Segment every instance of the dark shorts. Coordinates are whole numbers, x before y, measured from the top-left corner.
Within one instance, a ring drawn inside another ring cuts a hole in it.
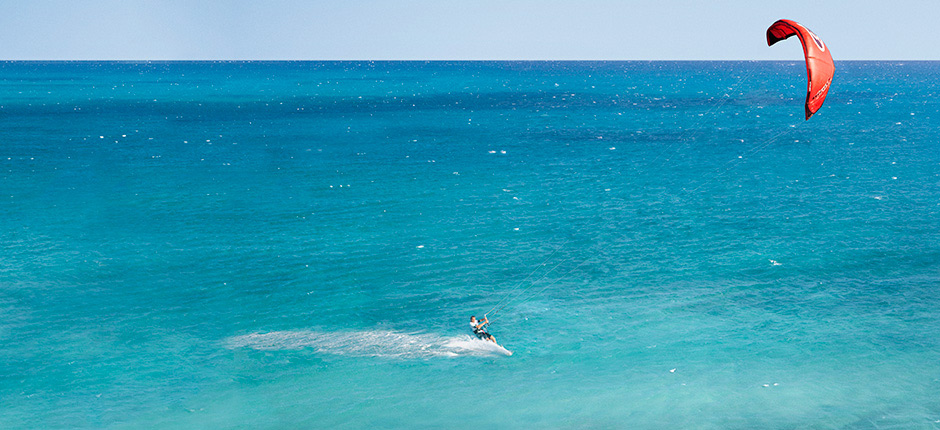
[[[480,339],[484,340],[488,340],[491,336],[490,334],[484,331],[480,330],[481,331],[475,331],[474,334]]]

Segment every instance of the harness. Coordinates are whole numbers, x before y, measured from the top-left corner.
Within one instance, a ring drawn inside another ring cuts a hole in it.
[[[485,330],[488,323],[486,324],[482,324],[477,326],[473,329],[473,333],[478,337],[481,338],[488,337],[491,335]]]

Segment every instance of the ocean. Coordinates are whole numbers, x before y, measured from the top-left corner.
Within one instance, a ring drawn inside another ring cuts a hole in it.
[[[940,429],[940,62],[839,62],[826,103],[812,119],[803,121],[806,73],[804,62],[0,62],[0,427],[7,429],[405,428],[694,429]],[[470,336],[468,318],[490,312],[490,331],[512,356]]]

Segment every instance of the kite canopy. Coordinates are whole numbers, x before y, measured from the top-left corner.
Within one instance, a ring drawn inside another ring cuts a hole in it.
[[[828,49],[821,39],[803,25],[790,20],[783,19],[777,21],[768,28],[766,33],[768,46],[795,35],[799,37],[803,47],[808,75],[808,88],[805,106],[805,114],[807,120],[820,109],[829,90],[834,71],[834,63]]]

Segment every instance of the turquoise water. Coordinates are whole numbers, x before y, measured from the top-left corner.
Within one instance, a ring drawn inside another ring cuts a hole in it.
[[[940,428],[940,82],[940,63],[840,63],[826,104],[809,122],[802,121],[806,70],[801,62],[453,63],[0,63],[0,428],[701,428],[705,429],[798,428]],[[490,331],[514,354],[509,358],[468,337],[467,321],[502,302]]]

